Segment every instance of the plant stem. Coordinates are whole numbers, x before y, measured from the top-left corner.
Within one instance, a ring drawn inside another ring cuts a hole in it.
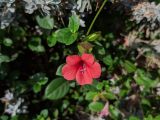
[[[101,6],[95,16],[91,23],[87,32],[86,35],[90,35],[89,34],[97,18],[102,10],[104,6],[108,0],[104,0]]]

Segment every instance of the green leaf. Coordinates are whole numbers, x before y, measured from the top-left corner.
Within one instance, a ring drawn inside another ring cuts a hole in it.
[[[45,76],[45,73],[37,73],[33,75],[30,77],[31,82],[32,80],[33,87],[33,91],[36,93],[40,92],[41,90],[42,85],[45,85],[48,81],[48,77]]]
[[[111,66],[113,65],[113,60],[111,56],[112,55],[109,55],[105,57],[104,56],[103,61],[106,65]]]
[[[160,120],[160,115],[159,115],[157,116],[156,116],[154,120]]]
[[[146,105],[150,107],[151,106],[150,101],[144,98],[142,100],[142,104]]]
[[[86,95],[85,99],[88,100],[93,100],[94,98],[98,93],[97,92],[89,91]]]
[[[62,78],[57,78],[53,80],[47,87],[45,91],[45,98],[52,100],[54,100],[59,99],[63,97],[68,93],[69,89],[69,83],[65,80]]]
[[[52,35],[47,37],[47,42],[49,47],[51,47],[55,46],[55,45],[57,41],[56,34],[54,33],[52,33]]]
[[[111,115],[111,119],[112,118],[115,120],[117,120],[120,113],[120,111],[115,107],[111,105],[110,104],[109,109]]]
[[[44,79],[40,79],[38,82],[39,85],[44,85],[48,82],[48,78],[46,76]]]
[[[80,22],[79,16],[74,14],[75,15],[72,15],[69,19],[69,23],[68,27],[72,33],[73,33],[77,32],[79,28]]]
[[[61,64],[58,68],[56,72],[56,75],[61,76],[62,76],[62,68],[64,65],[65,64]]]
[[[148,88],[156,86],[156,85],[158,81],[157,80],[153,80],[149,77],[147,73],[142,70],[138,69],[136,72],[137,75],[136,75],[134,79],[135,79],[135,80],[138,85],[142,85],[146,87],[144,88]]]
[[[75,42],[78,36],[78,34],[77,33],[73,33],[69,30],[71,29],[66,28],[62,28],[64,29],[61,29],[56,32],[57,40],[58,42],[63,43],[67,45],[71,45],[74,41]]]
[[[116,99],[116,97],[113,93],[109,92],[102,94],[108,99],[112,100]]]
[[[83,40],[85,41],[94,41],[98,40],[101,36],[101,32],[96,32],[94,33],[93,33],[88,36]]]
[[[59,112],[57,108],[53,113],[54,118],[58,118]]]
[[[136,71],[136,66],[132,63],[131,62],[126,60],[123,65],[125,69],[128,73],[131,73]]]
[[[33,87],[33,91],[36,93],[40,92],[41,90],[41,85],[37,84],[36,83]]]
[[[18,120],[20,118],[18,117],[20,116],[16,115],[14,116],[9,120]]]
[[[98,83],[96,87],[98,90],[102,90],[102,89],[104,85],[103,83]]]
[[[148,115],[148,116],[143,119],[145,120],[154,120],[153,116],[152,115]]]
[[[89,109],[92,111],[96,112],[100,112],[103,108],[104,105],[102,103],[98,102],[93,102],[89,104]]]
[[[8,120],[10,118],[8,116],[4,115],[3,114],[0,118],[0,120]]]
[[[33,39],[29,41],[28,46],[30,49],[31,50],[35,52],[45,52],[45,50],[44,46],[41,45],[41,39],[36,37],[37,38],[33,38]]]
[[[24,27],[16,26],[17,27],[13,27],[15,28],[11,30],[13,31],[11,31],[14,36],[19,37],[20,37],[20,38],[25,36],[27,33],[26,34],[27,30],[26,32]]]
[[[42,18],[38,16],[36,18],[37,22],[39,25],[41,27],[45,29],[53,29],[54,23],[53,17],[52,19],[50,16],[46,16]]]
[[[42,110],[40,114],[44,117],[46,117],[44,118],[48,117],[48,111],[49,110],[45,109],[43,110]]]
[[[98,83],[97,80],[93,80],[93,84],[89,85],[85,85],[82,87],[84,91],[87,91],[85,92],[90,91],[97,91],[97,88],[96,87]]]
[[[6,38],[3,40],[3,44],[8,47],[12,46],[13,42],[10,38]]]
[[[7,56],[0,53],[0,64],[4,62],[9,62],[10,60],[11,59]]]

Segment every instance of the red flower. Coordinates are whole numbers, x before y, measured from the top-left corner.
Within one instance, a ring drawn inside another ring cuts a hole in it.
[[[66,62],[67,64],[63,66],[62,70],[62,74],[64,78],[68,80],[72,80],[77,79],[75,80],[79,83],[77,84],[83,85],[88,84],[92,84],[93,78],[99,78],[101,74],[101,67],[99,63],[97,61],[96,63],[92,54],[88,54],[84,53],[82,56],[74,55],[69,56],[66,58]]]

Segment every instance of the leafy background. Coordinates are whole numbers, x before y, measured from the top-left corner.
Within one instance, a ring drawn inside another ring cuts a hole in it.
[[[88,29],[97,12],[104,1],[103,0],[95,1],[91,1],[87,0],[89,6],[83,6],[79,9],[78,1],[74,0],[70,0],[67,2],[59,0],[54,0],[47,5],[43,0],[37,2],[34,0],[31,2],[15,0],[0,1],[1,13],[0,21],[1,25],[0,34],[0,91],[1,101],[0,106],[1,120],[59,120],[95,120],[99,119],[128,120],[160,120],[160,77],[159,38],[159,28],[150,29],[152,24],[159,26],[160,21],[150,21],[151,15],[147,23],[144,18],[140,23],[136,22],[138,15],[134,15],[137,9],[133,9],[137,5],[144,1],[120,0],[118,1],[107,1],[95,22],[89,35],[86,35]],[[65,62],[66,56],[76,54],[80,54],[84,52],[92,53],[95,57],[102,67],[102,74],[100,78],[95,80],[92,85],[78,86],[75,81],[66,81],[61,74],[61,70]],[[103,118],[99,117],[99,113],[103,108],[106,102],[109,102],[109,115]],[[7,90],[13,95],[12,99],[5,99]],[[20,100],[20,104],[16,110],[11,108],[11,106],[15,107]],[[143,5],[150,6],[151,1],[147,1],[148,4]],[[160,10],[160,8],[152,7],[152,9]],[[155,0],[157,5],[160,1]],[[8,108],[11,112],[7,112]],[[81,9],[85,7],[84,11]]]

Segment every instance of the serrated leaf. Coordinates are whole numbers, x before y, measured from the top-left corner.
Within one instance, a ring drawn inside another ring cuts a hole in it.
[[[53,29],[54,23],[53,17],[52,19],[50,16],[46,16],[42,18],[39,16],[36,17],[37,22],[39,25],[41,27],[45,29]]]
[[[54,79],[51,83],[50,82],[46,89],[45,92],[45,98],[52,100],[54,100],[59,99],[63,97],[68,93],[69,89],[69,83],[65,80],[62,78],[58,78]]]

